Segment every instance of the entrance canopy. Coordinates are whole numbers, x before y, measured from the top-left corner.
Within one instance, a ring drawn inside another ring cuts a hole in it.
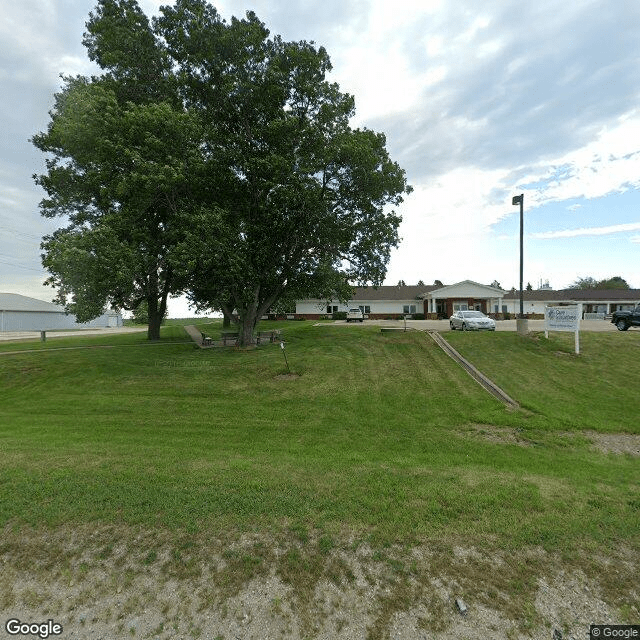
[[[475,309],[488,314],[501,313],[503,298],[506,293],[503,289],[481,284],[470,280],[466,280],[461,282],[430,291],[424,295],[425,305],[425,313],[434,313],[444,317],[449,317],[457,310]]]

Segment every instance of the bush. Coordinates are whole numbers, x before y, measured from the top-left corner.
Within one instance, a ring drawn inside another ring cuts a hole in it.
[[[332,315],[332,319],[335,320],[346,320],[347,314],[347,312],[334,312]]]
[[[412,315],[412,319],[417,320],[425,320],[425,314],[423,313],[415,313],[413,314]]]

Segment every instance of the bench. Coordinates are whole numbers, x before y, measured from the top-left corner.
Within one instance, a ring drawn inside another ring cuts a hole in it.
[[[259,344],[268,342],[273,343],[279,339],[281,334],[280,330],[273,330],[269,331],[261,331],[256,334],[256,343]],[[221,339],[224,346],[229,344],[236,345],[238,344],[239,332],[221,332]]]
[[[280,330],[272,330],[270,331],[263,331],[257,333],[256,339],[258,346],[262,342],[268,342],[272,343],[276,341],[280,338],[280,334],[281,334]]]
[[[227,346],[229,340],[232,345],[237,345],[239,336],[238,332],[221,332],[221,338],[224,346]]]

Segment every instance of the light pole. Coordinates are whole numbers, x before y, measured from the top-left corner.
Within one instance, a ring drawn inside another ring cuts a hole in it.
[[[520,305],[519,312],[517,319],[517,332],[525,336],[528,332],[528,322],[524,316],[523,301],[523,208],[524,194],[512,197],[512,205],[520,205],[520,257],[519,280],[519,301]]]

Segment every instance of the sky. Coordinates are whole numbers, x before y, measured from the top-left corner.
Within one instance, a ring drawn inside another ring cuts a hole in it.
[[[397,211],[403,216],[400,246],[392,252],[385,284],[474,281],[489,284],[496,280],[506,289],[519,286],[519,207],[512,205],[512,196],[524,193],[524,282],[536,287],[547,280],[553,289],[565,288],[581,277],[605,278],[619,275],[633,288],[640,288],[640,6],[636,0],[482,0],[252,0],[222,0],[213,3],[225,19],[253,10],[272,32],[288,40],[307,40],[326,47],[334,68],[328,79],[355,97],[356,113],[351,125],[385,132],[390,157],[403,167],[414,190]],[[0,35],[0,290],[51,301],[56,292],[42,285],[48,274],[41,267],[40,240],[63,222],[41,218],[38,205],[44,194],[31,177],[45,170],[44,157],[28,140],[47,127],[54,94],[60,87],[60,74],[95,73],[81,42],[86,20],[95,3],[91,0],[22,0],[4,5]],[[171,317],[192,315],[183,299],[169,301]],[[138,0],[149,17],[170,0]]]

